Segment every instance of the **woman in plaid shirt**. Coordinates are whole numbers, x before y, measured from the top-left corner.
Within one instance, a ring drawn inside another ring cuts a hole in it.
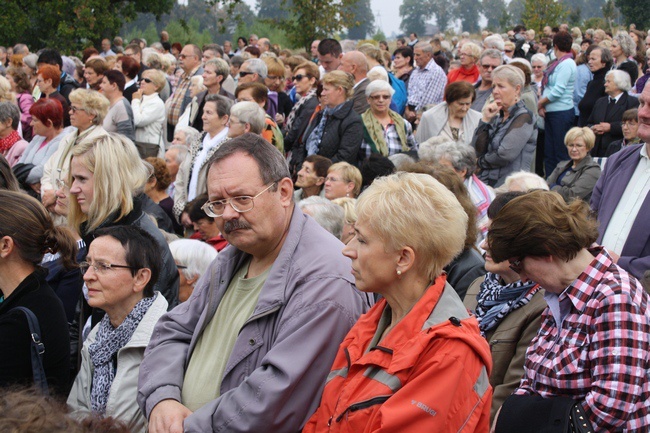
[[[601,246],[593,246],[597,236],[597,222],[590,218],[587,203],[577,200],[567,205],[558,193],[538,190],[524,195],[508,203],[493,220],[488,236],[489,249],[495,262],[509,260],[512,269],[520,274],[522,281],[533,280],[546,289],[545,299],[548,305],[543,313],[541,329],[528,348],[522,381],[514,394],[537,394],[547,398],[567,395],[580,402],[595,432],[646,432],[650,430],[650,313],[648,309],[648,295],[634,277],[616,265],[611,255]]]

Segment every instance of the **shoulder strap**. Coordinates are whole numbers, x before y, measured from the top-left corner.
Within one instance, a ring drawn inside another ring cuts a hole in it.
[[[11,311],[16,310],[22,311],[26,316],[31,337],[31,360],[33,373],[34,383],[37,388],[39,388],[44,395],[48,395],[49,391],[45,372],[43,364],[43,355],[45,351],[45,347],[41,340],[41,333],[39,323],[37,318],[32,311],[25,307],[20,306],[12,309]]]

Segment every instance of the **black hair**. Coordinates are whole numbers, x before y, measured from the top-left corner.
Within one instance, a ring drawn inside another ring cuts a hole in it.
[[[364,161],[361,167],[362,181],[362,188],[364,188],[371,185],[375,178],[389,175],[395,172],[395,166],[391,160],[380,154],[372,153],[368,159]]]
[[[63,68],[63,63],[62,58],[60,54],[56,49],[50,48],[46,48],[41,50],[39,56],[37,60],[37,65],[42,63],[47,64],[54,65],[58,65],[60,70],[64,69]]]

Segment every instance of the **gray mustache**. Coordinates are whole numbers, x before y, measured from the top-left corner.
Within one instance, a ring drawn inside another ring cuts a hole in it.
[[[234,230],[241,229],[250,229],[250,225],[242,221],[238,220],[230,220],[225,222],[224,227],[224,234],[228,234]]]

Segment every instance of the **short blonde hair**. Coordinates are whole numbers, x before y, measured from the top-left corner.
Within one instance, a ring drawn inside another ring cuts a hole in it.
[[[476,44],[472,42],[468,42],[464,44],[463,45],[462,50],[468,50],[471,55],[475,60],[476,61],[478,61],[482,51],[480,47]]]
[[[567,146],[572,143],[578,138],[582,138],[586,145],[588,152],[594,147],[596,138],[594,132],[590,128],[586,127],[572,127],[566,134],[564,140],[564,144]]]
[[[346,100],[352,97],[354,90],[354,79],[352,75],[343,71],[335,70],[336,71],[329,72],[325,74],[322,80],[322,84],[325,85],[325,84],[337,87],[340,87],[344,89],[346,96]]]
[[[11,88],[11,84],[9,83],[8,79],[0,75],[0,102],[7,102],[16,103],[16,97]]]
[[[502,65],[493,70],[492,77],[493,81],[496,79],[502,79],[506,81],[514,87],[520,86],[520,93],[523,89],[525,84],[525,77],[524,72],[520,69],[514,66],[508,65]]]
[[[357,207],[358,220],[368,224],[385,243],[386,249],[397,250],[407,246],[412,247],[416,255],[416,270],[433,282],[441,273],[443,269],[464,248],[468,219],[467,214],[452,192],[428,174],[402,172],[376,179],[358,200]]]
[[[130,140],[119,134],[112,134],[90,141],[83,141],[74,147],[72,151],[72,157],[78,159],[85,168],[93,174],[94,182],[94,196],[87,215],[83,214],[77,200],[70,200],[69,205],[68,222],[75,230],[80,230],[81,223],[87,222],[86,233],[81,233],[84,235],[96,229],[113,214],[117,213],[116,222],[133,210],[133,196],[140,193],[149,176],[148,170],[143,163],[135,146]],[[72,174],[70,173],[68,181],[72,185]]]
[[[97,91],[88,89],[75,89],[70,93],[69,98],[71,103],[79,104],[88,114],[94,115],[93,124],[98,125],[102,124],[110,106],[110,103],[106,97]]]
[[[362,176],[360,170],[356,167],[346,162],[339,162],[331,165],[329,168],[327,173],[337,172],[341,174],[345,182],[353,182],[355,186],[352,193],[356,198],[360,193],[362,182]]]
[[[344,222],[351,225],[355,224],[357,220],[356,205],[357,199],[348,197],[343,197],[332,200],[332,204],[333,203],[343,208],[345,217]]]
[[[151,79],[156,88],[156,91],[159,92],[165,88],[166,78],[163,72],[159,70],[155,69],[148,69],[143,72],[142,76]]]

